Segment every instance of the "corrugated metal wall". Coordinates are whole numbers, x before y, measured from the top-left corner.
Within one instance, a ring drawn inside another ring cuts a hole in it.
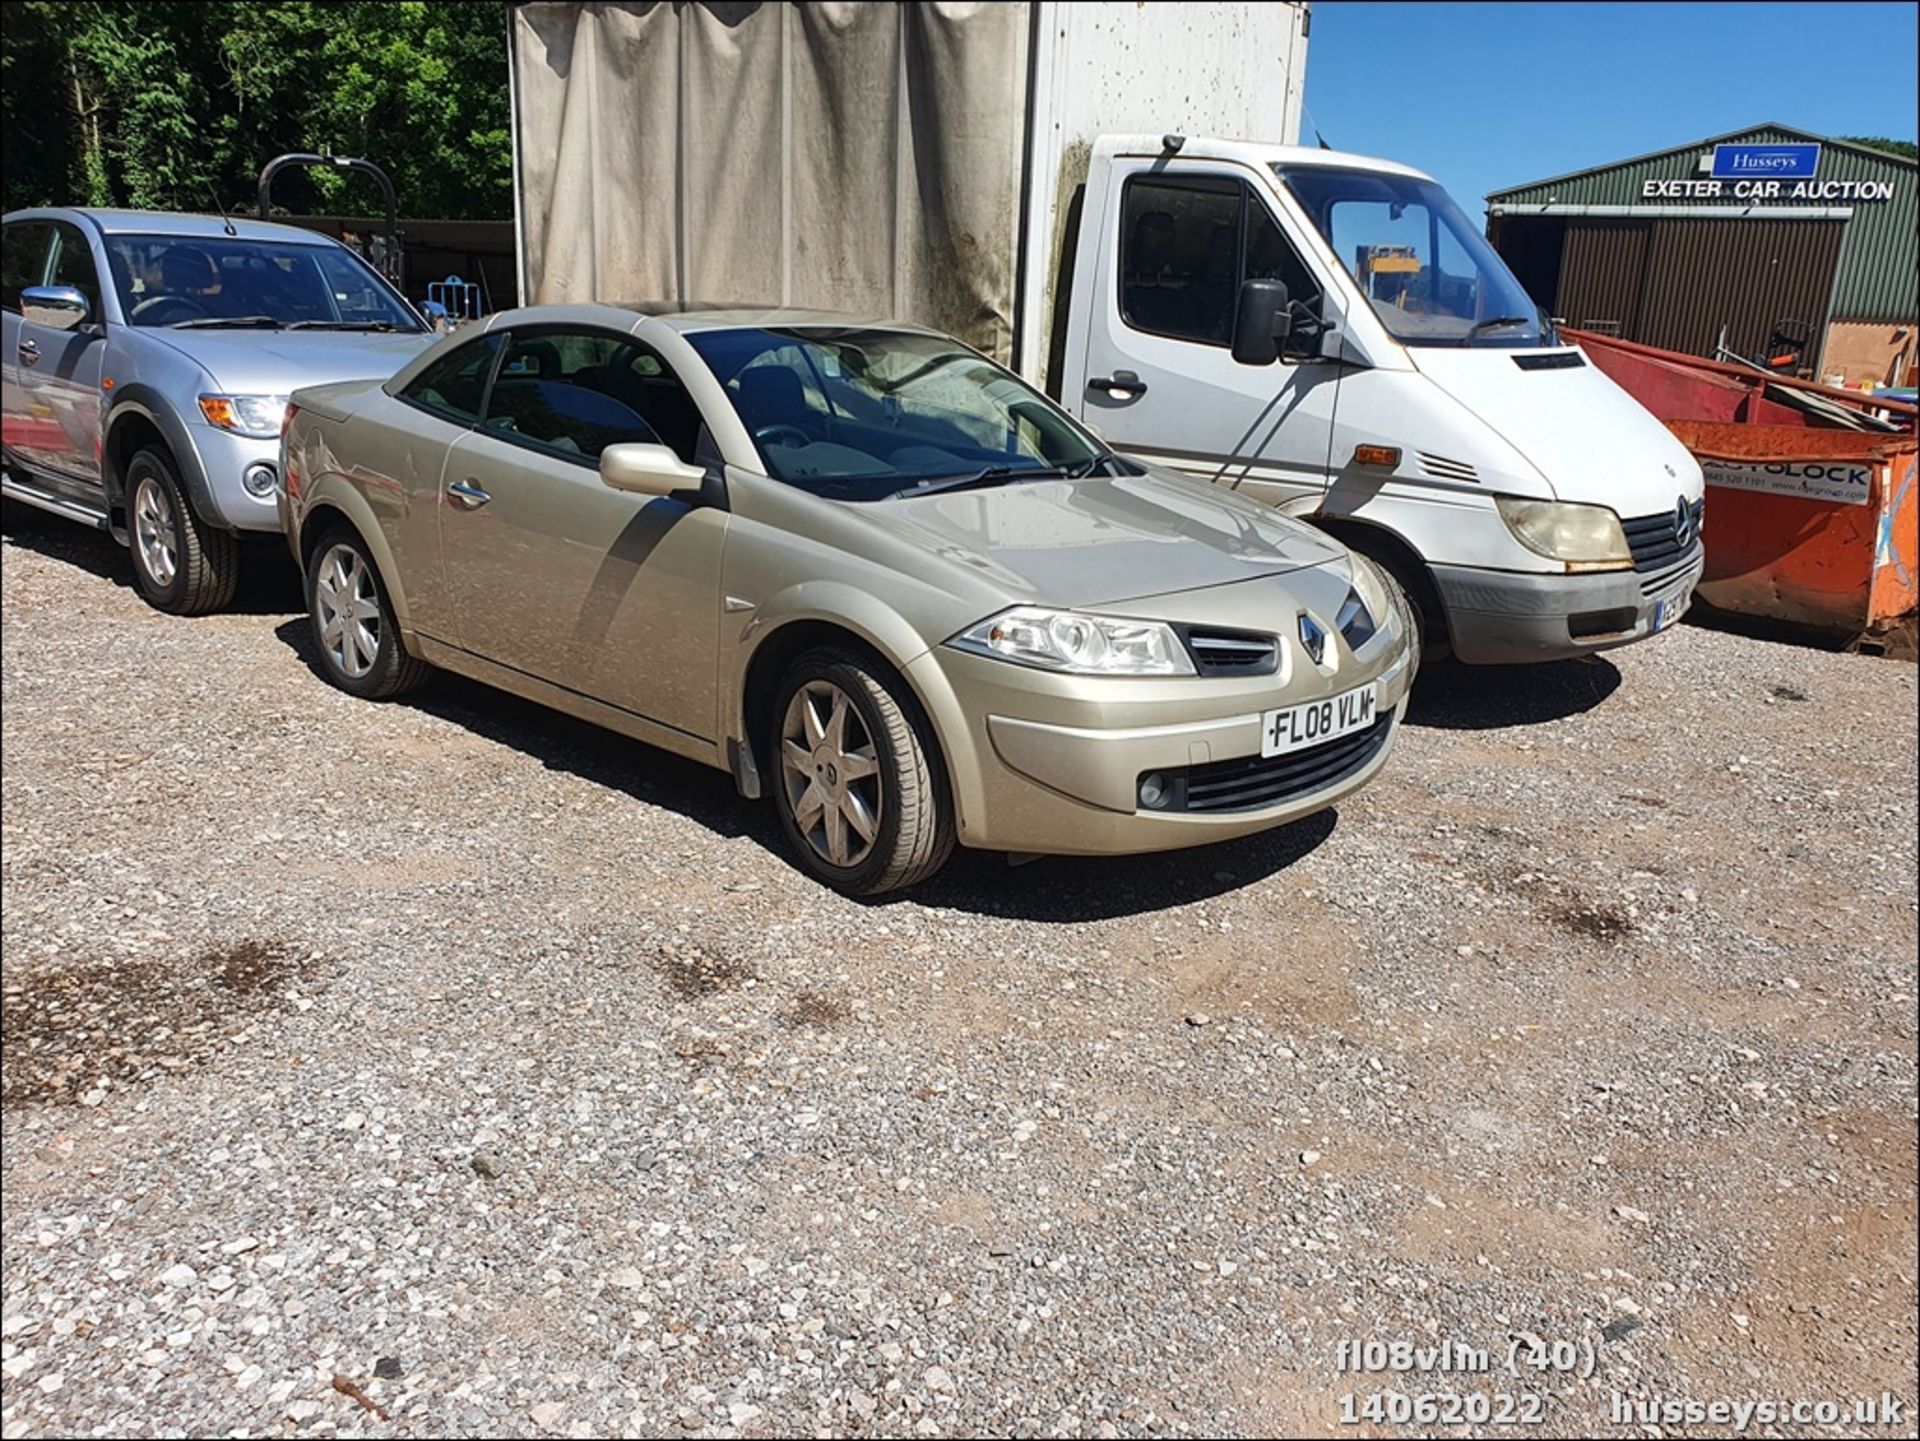
[[[1676,219],[1653,222],[1640,299],[1639,334],[1628,337],[1659,347],[1695,354],[1709,354],[1724,323],[1730,347],[1747,356],[1762,357],[1779,322],[1790,322],[1785,332],[1807,337],[1817,350],[1824,330],[1844,221]]]
[[[1568,221],[1560,271],[1560,285],[1552,312],[1577,327],[1640,341],[1639,318],[1646,257],[1653,225],[1649,221],[1575,218]]]
[[[1716,143],[1822,143],[1818,179],[1891,182],[1894,198],[1883,202],[1817,201],[1813,204],[1852,205],[1853,217],[1834,300],[1834,319],[1912,321],[1920,311],[1920,165],[1902,158],[1779,127],[1766,126],[1603,167],[1492,194],[1489,203],[1542,204],[1551,201],[1568,205],[1715,204],[1711,201],[1647,202],[1641,196],[1646,179],[1700,179],[1699,160]],[[1730,209],[1744,209],[1747,203],[1730,199],[1720,202]]]

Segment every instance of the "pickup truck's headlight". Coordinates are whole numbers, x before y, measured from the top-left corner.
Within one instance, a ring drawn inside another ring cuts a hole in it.
[[[251,438],[278,439],[288,400],[285,395],[250,395],[204,394],[198,397],[199,406],[208,423],[214,427]]]
[[[950,640],[955,647],[1036,667],[1080,674],[1121,675],[1195,675],[1191,660],[1172,628],[1163,623],[1020,606],[983,621]]]
[[[1497,509],[1510,531],[1524,546],[1538,554],[1564,562],[1569,570],[1608,569],[1631,565],[1632,557],[1618,514],[1604,506],[1496,496]]]

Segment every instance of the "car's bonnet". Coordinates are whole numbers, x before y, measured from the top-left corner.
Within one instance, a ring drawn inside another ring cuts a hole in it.
[[[1149,476],[1029,482],[920,498],[905,496],[858,507],[874,523],[947,560],[966,565],[1036,603],[1088,607],[1271,576],[1326,563],[1344,553],[1337,543],[1255,502],[1186,479]]]
[[[132,332],[191,358],[209,372],[217,389],[234,394],[286,394],[304,386],[364,378],[384,379],[438,337],[431,333],[397,333],[329,331],[208,330],[144,327]]]

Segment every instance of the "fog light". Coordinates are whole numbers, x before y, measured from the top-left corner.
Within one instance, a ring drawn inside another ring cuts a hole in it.
[[[1167,801],[1167,792],[1166,778],[1160,773],[1152,772],[1142,777],[1139,784],[1139,798],[1142,805],[1149,809],[1160,809]]]
[[[242,477],[243,486],[249,494],[259,498],[264,498],[273,495],[277,478],[275,468],[269,463],[256,463],[246,468]]]

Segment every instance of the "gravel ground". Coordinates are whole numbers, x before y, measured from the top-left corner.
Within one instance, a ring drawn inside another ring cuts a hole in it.
[[[312,675],[291,571],[257,565],[236,614],[182,621],[146,609],[101,538],[11,513],[4,550],[4,1434],[1156,1434],[1392,1434],[1386,1422],[1339,1426],[1341,1398],[1386,1390],[1542,1397],[1537,1435],[1646,1434],[1609,1399],[1916,1396],[1916,670],[1689,627],[1601,662],[1511,673],[1430,671],[1389,772],[1337,812],[1243,843],[1151,861],[1006,863],[969,854],[914,898],[863,907],[812,886],[786,863],[770,814],[735,800],[726,777],[446,676],[409,705],[354,702]],[[1574,1373],[1341,1375],[1343,1339],[1485,1347],[1501,1365],[1514,1335],[1573,1344]]]

